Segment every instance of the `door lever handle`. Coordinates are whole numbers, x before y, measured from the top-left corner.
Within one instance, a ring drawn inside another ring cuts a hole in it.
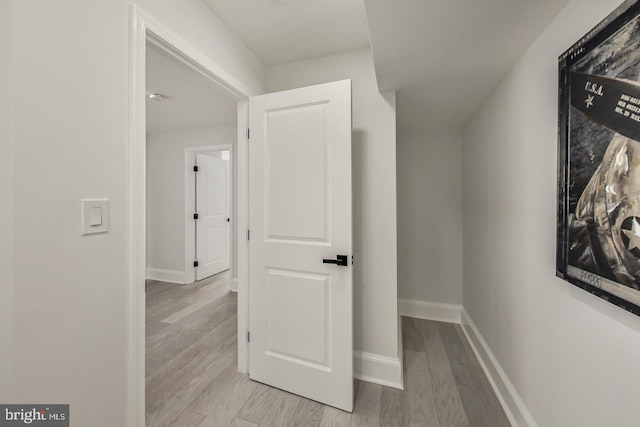
[[[348,266],[348,256],[346,255],[337,255],[336,259],[335,260],[331,259],[323,259],[323,263],[326,264],[335,264],[341,266]]]

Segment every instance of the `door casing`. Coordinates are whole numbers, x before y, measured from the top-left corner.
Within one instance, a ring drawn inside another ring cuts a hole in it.
[[[127,310],[128,336],[127,365],[129,369],[127,376],[127,424],[132,427],[145,425],[145,285],[146,245],[146,117],[145,95],[146,83],[146,45],[150,43],[163,50],[194,70],[222,89],[238,103],[237,142],[238,233],[241,237],[248,228],[248,99],[257,94],[244,85],[215,62],[186,42],[179,36],[133,3],[130,9],[129,65],[129,126],[128,130],[129,150],[129,185],[127,230],[128,240],[128,297]],[[248,344],[245,340],[248,322],[248,243],[246,239],[238,238],[238,371],[248,373]]]

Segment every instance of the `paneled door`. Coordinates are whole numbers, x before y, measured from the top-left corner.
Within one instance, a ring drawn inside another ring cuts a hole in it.
[[[353,410],[352,266],[351,122],[351,82],[347,80],[254,97],[249,102],[250,131],[249,154],[250,214],[249,269],[250,378],[346,411]]]
[[[229,225],[230,215],[230,181],[229,161],[224,159],[201,153],[197,153],[196,158],[198,169],[196,180],[196,210],[198,217],[196,221],[196,257],[198,264],[196,271],[196,280],[200,280],[229,269],[230,263],[230,229]]]

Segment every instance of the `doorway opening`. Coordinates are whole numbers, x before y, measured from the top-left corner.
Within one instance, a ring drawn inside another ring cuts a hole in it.
[[[173,424],[173,418],[181,413],[172,408],[172,403],[197,402],[180,396],[188,394],[194,380],[204,382],[218,361],[220,370],[227,369],[237,372],[235,351],[237,319],[237,304],[235,295],[229,294],[233,277],[234,243],[238,233],[232,233],[232,224],[236,223],[233,206],[237,199],[233,185],[233,153],[237,144],[237,103],[207,79],[167,52],[148,42],[146,49],[146,216],[146,363],[145,368],[146,426]],[[202,412],[210,410],[197,408]]]
[[[174,393],[177,383],[184,380],[187,366],[173,363],[165,352],[147,352],[147,338],[157,332],[155,344],[163,342],[168,335],[180,336],[172,325],[213,301],[229,302],[237,297],[228,291],[239,289],[239,296],[247,295],[242,285],[244,279],[242,266],[246,263],[246,248],[237,243],[237,230],[246,228],[247,219],[241,213],[246,211],[246,184],[244,162],[237,162],[246,155],[247,102],[253,93],[134,5],[132,11],[130,127],[130,238],[129,351],[130,381],[128,400],[129,425],[154,425],[153,419],[145,414],[145,409],[155,410],[154,417],[159,422],[168,415],[154,401],[161,402]],[[196,253],[196,235],[189,233],[187,216],[193,221],[194,205],[189,205],[188,178],[194,179],[193,165],[186,165],[187,154],[205,146],[210,157],[216,157],[227,162],[227,245],[227,268],[198,282],[193,264]],[[226,304],[223,318],[216,318],[229,345],[222,347],[233,371],[246,372],[246,344],[236,338],[245,331],[246,305],[240,297],[238,304]],[[183,295],[182,306],[170,314],[159,305],[147,306],[147,277],[163,284],[165,291]],[[194,338],[198,336],[197,321],[190,321],[183,331]],[[154,392],[146,392],[147,374],[155,369]],[[151,317],[147,315],[149,308],[156,309]],[[188,254],[187,247],[193,248],[193,254]],[[201,330],[210,330],[203,323]],[[197,348],[198,343],[192,343],[191,348]],[[213,102],[208,94],[217,97]]]
[[[226,321],[237,325],[237,329],[214,339],[226,344],[203,351],[199,347],[191,348],[194,359],[184,364],[184,354],[155,353],[161,366],[154,374],[159,386],[148,397],[156,421],[163,425],[174,422],[166,411],[177,403],[171,398],[188,395],[189,405],[197,405],[198,397],[208,389],[203,381],[215,379],[221,369],[234,375],[249,370],[248,342],[251,342],[251,379],[258,378],[260,373],[290,373],[258,381],[349,411],[353,409],[352,271],[351,263],[351,81],[345,80],[254,97],[252,93],[212,62],[166,30],[132,5],[131,99],[130,204],[130,339],[131,393],[129,397],[131,425],[144,425],[145,416],[145,313],[137,311],[145,305],[144,279],[147,254],[145,241],[147,193],[146,178],[150,176],[145,159],[151,152],[145,125],[146,102],[170,99],[169,95],[152,91],[144,102],[147,80],[145,58],[149,44],[206,78],[237,102],[236,145],[235,150],[237,185],[237,211],[231,218],[244,238],[237,240],[238,298],[232,302]],[[170,327],[202,307],[185,299],[191,305],[168,317],[160,310],[153,316],[170,326],[157,324],[159,343],[171,335],[178,339],[218,333],[221,319],[188,322],[186,331],[174,331]],[[251,242],[251,277],[268,275],[268,279],[255,280],[251,295],[251,332],[248,327],[249,313],[249,238]],[[249,230],[249,167],[251,167],[251,223],[255,230]],[[170,389],[180,381],[187,387],[176,396]],[[249,121],[252,125],[252,156],[248,155]],[[206,155],[199,159],[197,152],[194,167],[208,161]],[[197,244],[193,245],[195,253],[202,253]],[[185,276],[189,261],[185,258]],[[179,368],[177,375],[170,367]],[[208,414],[219,413],[209,408]],[[251,96],[251,117],[248,101]],[[286,384],[278,380],[291,379]]]

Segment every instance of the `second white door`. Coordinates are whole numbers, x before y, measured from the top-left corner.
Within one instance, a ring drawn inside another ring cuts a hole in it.
[[[228,269],[230,264],[230,208],[229,161],[224,159],[201,153],[197,153],[196,162],[198,169],[196,181],[196,258],[198,265],[196,269],[196,280],[200,280]]]

